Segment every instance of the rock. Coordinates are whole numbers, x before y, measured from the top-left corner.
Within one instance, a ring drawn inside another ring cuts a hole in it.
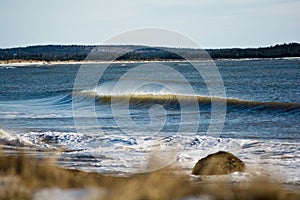
[[[245,166],[244,162],[232,154],[224,151],[219,151],[219,152],[212,154],[208,155],[207,157],[203,158],[197,162],[193,169],[192,174],[197,175],[213,175],[228,174],[234,172],[242,172],[245,170]]]

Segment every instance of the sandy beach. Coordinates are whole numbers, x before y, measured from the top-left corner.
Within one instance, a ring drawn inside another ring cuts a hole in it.
[[[159,62],[174,63],[196,62],[198,62],[205,61],[203,60],[115,60],[111,61],[103,60],[79,60],[81,61],[75,60],[71,60],[63,61],[59,60],[53,61],[30,60],[0,60],[0,65],[3,66],[16,66],[37,65],[56,65],[77,64],[104,64],[115,63],[124,64],[129,63],[127,64],[138,63],[155,63]],[[249,58],[229,59],[225,59],[227,58],[221,59],[213,59],[216,61],[242,61],[261,60],[271,60],[269,59],[280,60],[282,59],[287,60],[299,60],[300,58],[300,57],[284,57],[280,58]]]

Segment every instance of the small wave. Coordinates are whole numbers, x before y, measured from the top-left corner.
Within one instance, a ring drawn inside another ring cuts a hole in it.
[[[32,147],[35,145],[27,139],[22,137],[16,136],[14,136],[8,133],[1,129],[0,130],[0,145],[14,146],[17,147]]]
[[[35,98],[23,100],[16,100],[17,103],[19,103],[30,106],[42,106],[46,107],[49,106],[66,105],[72,102],[72,95],[70,94],[64,94],[69,92],[70,91],[58,91],[58,94],[53,96],[46,97],[40,98]],[[61,94],[62,92],[63,94]]]
[[[16,69],[16,67],[12,66],[4,66],[0,65],[0,67],[2,67],[6,69]]]

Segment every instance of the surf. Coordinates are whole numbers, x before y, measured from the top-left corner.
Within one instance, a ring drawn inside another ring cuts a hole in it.
[[[134,93],[114,93],[100,93],[95,90],[90,90],[88,91],[82,91],[76,94],[79,95],[94,98],[102,104],[108,104],[122,102],[126,101],[131,105],[147,105],[152,104],[175,105],[182,103],[189,104],[189,102],[197,101],[200,106],[209,106],[212,102],[217,104],[221,104],[226,103],[228,110],[239,108],[240,109],[254,109],[261,110],[265,109],[272,110],[291,111],[300,110],[300,103],[280,102],[276,102],[258,101],[248,100],[233,98],[225,98],[209,96],[195,95],[182,94],[160,93],[144,93],[140,92]]]

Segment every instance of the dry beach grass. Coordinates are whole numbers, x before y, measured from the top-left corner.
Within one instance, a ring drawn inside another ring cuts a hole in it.
[[[94,188],[94,190],[107,191],[95,197],[98,199],[184,199],[188,197],[215,199],[300,199],[300,195],[295,192],[286,190],[281,185],[270,182],[266,179],[259,178],[251,182],[244,183],[208,182],[204,181],[200,178],[195,181],[189,175],[177,174],[170,168],[164,169],[150,173],[134,175],[129,177],[119,177],[104,175],[97,173],[89,173],[76,170],[65,169],[55,166],[53,159],[40,160],[27,156],[23,153],[13,156],[7,156],[0,152],[0,199],[32,199],[36,192],[46,188],[58,188],[62,189],[75,188]]]

